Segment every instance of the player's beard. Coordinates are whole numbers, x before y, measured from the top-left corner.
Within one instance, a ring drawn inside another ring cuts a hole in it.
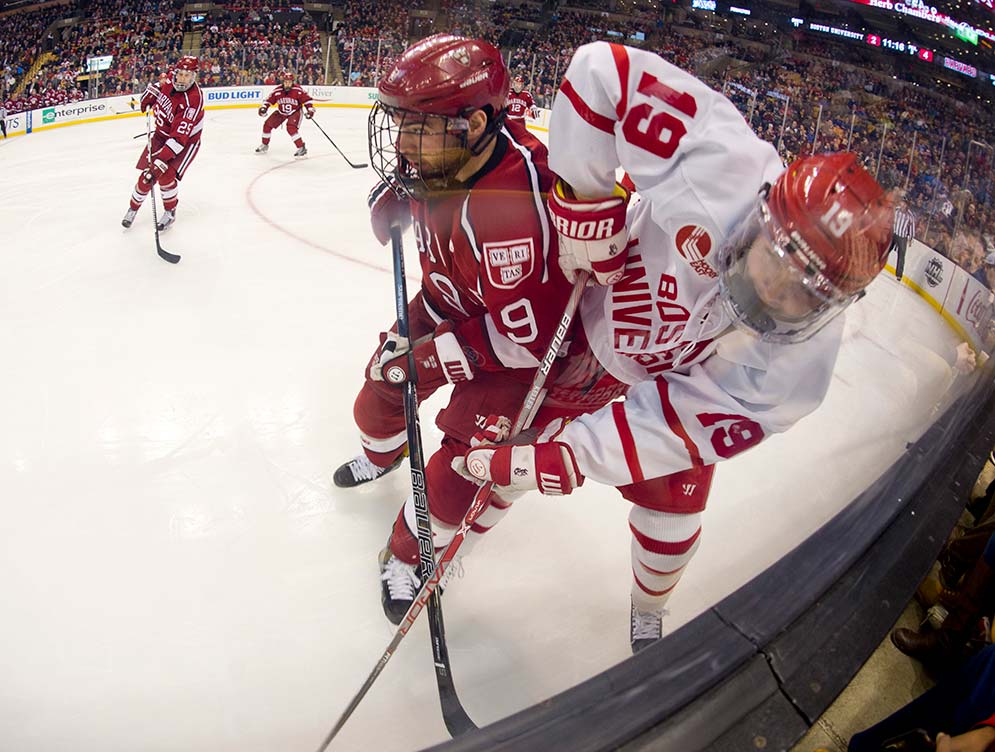
[[[466,145],[447,149],[423,165],[416,167],[406,160],[408,167],[408,174],[402,177],[403,182],[415,198],[424,199],[430,194],[448,191],[460,190],[465,183],[456,176],[473,155]]]

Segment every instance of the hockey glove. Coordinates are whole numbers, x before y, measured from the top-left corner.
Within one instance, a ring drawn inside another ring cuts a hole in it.
[[[264,104],[259,106],[258,113],[260,117],[266,117],[268,110],[268,104]]]
[[[158,158],[153,158],[151,165],[146,170],[144,176],[147,183],[154,183],[167,171],[168,167],[165,162]]]
[[[545,495],[567,495],[585,482],[568,444],[548,439],[558,434],[564,424],[558,420],[549,425],[534,444],[493,446],[483,444],[470,449],[464,457],[453,460],[453,467],[460,474],[477,481],[491,481],[497,486],[516,491],[538,490]]]
[[[473,379],[473,372],[460,343],[453,331],[451,322],[445,322],[438,327],[430,340],[415,345],[410,358],[407,353],[407,344],[394,334],[389,335],[381,352],[381,357],[370,367],[369,379],[399,386],[411,380],[427,390],[435,389],[449,383],[457,383]],[[393,348],[387,349],[392,337],[397,344]],[[401,355],[396,354],[402,344],[404,348]],[[413,360],[415,373],[410,373]]]
[[[311,119],[315,116],[315,111],[313,107],[309,107],[305,109],[305,116],[307,119]]]
[[[626,209],[631,194],[616,183],[614,194],[604,199],[586,200],[577,199],[568,185],[558,178],[549,196],[548,204],[559,238],[559,265],[568,279],[574,281],[578,270],[588,270],[598,285],[611,285],[621,278],[626,263],[628,235],[625,223]]]
[[[392,223],[396,222],[403,233],[411,224],[412,220],[410,204],[408,199],[400,198],[390,185],[381,181],[374,186],[369,195],[368,201],[371,217],[371,224],[375,237],[381,245],[387,245],[390,241],[390,228]]]

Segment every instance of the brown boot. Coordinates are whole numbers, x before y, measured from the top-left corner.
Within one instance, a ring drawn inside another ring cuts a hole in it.
[[[944,660],[958,660],[964,657],[964,650],[982,613],[990,608],[995,586],[995,574],[983,558],[979,558],[973,567],[965,576],[959,592],[953,593],[944,592],[940,600],[947,606],[949,613],[939,630],[921,633],[901,628],[892,631],[891,640],[900,651],[925,663],[934,663]]]
[[[921,633],[909,629],[899,628],[892,631],[891,640],[895,647],[903,653],[924,663],[930,664],[939,662],[945,659],[955,658],[955,652],[950,640],[950,631],[943,629]]]

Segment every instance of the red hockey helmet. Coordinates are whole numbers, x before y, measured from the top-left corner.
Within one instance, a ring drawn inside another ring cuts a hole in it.
[[[509,88],[509,73],[498,49],[485,41],[446,34],[436,34],[420,41],[405,51],[379,83],[379,99],[384,106],[414,112],[452,117],[462,116],[490,105],[492,117],[502,110]]]
[[[719,252],[720,288],[725,308],[736,324],[770,342],[796,342],[809,338],[857,298],[884,267],[892,237],[894,211],[891,198],[850,152],[810,156],[793,162],[758,200],[751,214],[739,224]]]
[[[181,57],[175,67],[173,75],[173,85],[176,90],[181,92],[186,91],[194,84],[199,67],[199,62],[197,57],[188,55]]]
[[[802,158],[792,163],[771,188],[767,201],[771,214],[800,252],[792,257],[800,264],[813,266],[842,294],[851,295],[864,289],[884,267],[892,237],[893,223],[893,205],[883,188],[860,164],[856,153],[843,152]]]
[[[375,171],[401,195],[411,196],[451,188],[462,168],[471,158],[482,153],[494,139],[506,115],[505,101],[509,90],[509,73],[498,49],[485,41],[446,34],[438,34],[422,40],[404,51],[378,85],[379,100],[371,112],[368,125],[371,163]],[[424,146],[420,138],[416,150],[399,147],[402,136],[409,142],[414,133],[425,135],[446,133],[446,146]],[[473,116],[478,110],[486,114],[486,121],[476,120],[477,125],[472,126]]]

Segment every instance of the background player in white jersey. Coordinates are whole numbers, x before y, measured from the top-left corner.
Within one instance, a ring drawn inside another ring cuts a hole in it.
[[[506,102],[508,120],[520,121],[524,124],[526,117],[536,118],[537,114],[533,98],[529,92],[525,90],[524,78],[519,74],[512,78],[511,87]]]
[[[265,121],[263,126],[262,143],[255,149],[256,153],[267,153],[272,130],[285,122],[288,135],[292,138],[297,149],[294,153],[294,157],[302,157],[307,155],[306,146],[299,132],[302,111],[307,119],[313,118],[315,112],[312,99],[302,87],[295,83],[294,76],[291,72],[283,72],[281,76],[281,84],[276,87],[259,108],[259,115],[265,118],[271,105],[277,108]]]
[[[196,81],[199,64],[197,57],[185,56],[180,59],[171,77],[163,73],[157,84],[150,84],[141,98],[142,112],[150,109],[154,123],[154,132],[151,138],[151,155],[146,145],[135,167],[141,171],[122,224],[126,229],[131,226],[139,209],[156,182],[160,186],[164,210],[157,227],[163,231],[174,223],[178,201],[178,185],[199,151],[203,122],[203,102],[202,93]]]
[[[757,138],[730,102],[687,73],[647,52],[601,42],[578,48],[554,103],[549,143],[551,168],[560,176],[549,202],[560,237],[560,262],[565,271],[588,269],[598,284],[587,291],[581,305],[582,324],[591,349],[608,373],[631,386],[626,398],[565,424],[550,424],[533,445],[473,448],[466,454],[466,471],[510,491],[537,488],[547,494],[567,494],[589,478],[615,487],[634,505],[629,514],[633,574],[630,637],[634,653],[662,635],[663,607],[698,546],[714,465],[758,444],[768,434],[784,431],[819,405],[828,389],[843,331],[843,312],[883,268],[891,238],[893,210],[888,196],[851,153],[802,158],[784,171],[773,147]],[[618,221],[629,195],[614,183],[619,166],[631,177],[642,199],[629,208],[624,230]]]

